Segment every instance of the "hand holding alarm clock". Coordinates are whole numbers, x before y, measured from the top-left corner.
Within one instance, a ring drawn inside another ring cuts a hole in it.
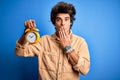
[[[35,43],[39,41],[40,40],[40,36],[38,32],[40,30],[36,28],[36,24],[34,20],[27,20],[27,22],[26,20],[24,24],[25,26],[25,36],[26,40],[30,43]]]

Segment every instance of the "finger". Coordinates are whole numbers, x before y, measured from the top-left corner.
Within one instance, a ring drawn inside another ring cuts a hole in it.
[[[61,28],[61,32],[64,39],[65,39],[65,36],[64,31],[62,26]]]
[[[64,38],[61,27],[60,30],[60,35],[62,41]]]
[[[32,20],[31,19],[29,20],[30,28],[33,28]]]
[[[65,35],[63,29],[63,27],[61,27],[61,31],[62,39],[65,39]]]
[[[37,27],[36,26],[35,20],[32,20],[33,27]]]
[[[65,40],[67,40],[67,36],[64,26],[62,29]]]
[[[68,37],[68,35],[65,28],[63,26],[63,31],[66,38]]]
[[[28,19],[26,22],[25,20],[25,24],[26,28],[30,28],[29,21]]]
[[[29,23],[27,19],[24,23],[25,28],[29,28],[29,24],[27,23]]]
[[[61,28],[60,30],[59,28],[59,34],[60,40],[62,37]]]
[[[30,21],[32,20],[27,20],[26,22],[27,28],[31,28],[31,25]]]

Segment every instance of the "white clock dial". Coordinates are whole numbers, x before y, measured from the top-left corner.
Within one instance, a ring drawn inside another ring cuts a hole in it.
[[[37,38],[34,32],[30,32],[26,35],[28,36],[26,37],[29,42],[31,43],[35,42],[36,38]]]

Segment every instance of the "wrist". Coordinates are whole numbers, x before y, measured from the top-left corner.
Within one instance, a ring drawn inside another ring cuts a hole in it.
[[[76,54],[74,49],[69,53],[68,53],[67,57],[68,55],[68,59],[73,66],[77,64],[79,59],[79,56]]]
[[[69,53],[74,50],[73,49],[71,46],[66,46],[64,49],[65,53]]]

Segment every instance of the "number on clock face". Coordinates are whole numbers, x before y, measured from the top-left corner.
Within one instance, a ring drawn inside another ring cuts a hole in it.
[[[36,36],[34,32],[31,32],[27,34],[27,40],[31,43],[35,42],[36,38]]]

